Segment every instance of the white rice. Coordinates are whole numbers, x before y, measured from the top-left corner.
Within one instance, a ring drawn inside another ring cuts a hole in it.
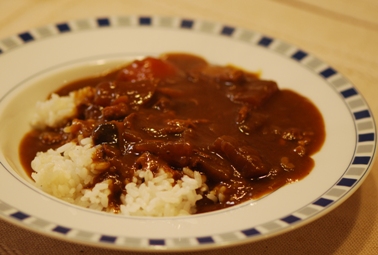
[[[74,91],[70,93],[66,96],[60,96],[54,93],[51,96],[48,100],[43,101],[39,101],[36,103],[34,113],[31,120],[31,126],[36,129],[43,129],[47,127],[58,127],[76,116],[77,112],[76,106],[85,101],[94,95],[94,88],[90,87],[84,87],[84,88]]]
[[[32,169],[36,172],[32,173],[32,177],[37,185],[44,191],[56,197],[71,203],[76,203],[87,207],[89,206],[87,197],[89,196],[84,188],[84,187],[92,182],[94,176],[91,171],[94,167],[92,157],[96,149],[92,144],[92,138],[86,138],[81,140],[79,146],[72,142],[64,145],[55,150],[50,149],[46,152],[39,152],[31,163]],[[106,203],[104,207],[107,207],[107,201]]]
[[[31,124],[33,128],[39,129],[43,129],[47,127],[56,127],[60,125],[69,118],[76,115],[75,97],[74,93],[70,93],[70,95],[61,97],[56,94],[52,94],[49,100],[43,101],[38,101],[35,108],[35,111],[32,117]]]
[[[81,140],[79,146],[72,142],[64,145],[55,150],[50,149],[46,152],[39,152],[32,162],[32,167],[35,172],[31,175],[37,186],[47,193],[71,203],[88,208],[103,211],[112,211],[108,206],[108,196],[110,193],[109,185],[111,181],[107,180],[96,184],[92,189],[84,188],[92,182],[96,171],[96,164],[93,162],[92,157],[97,147],[93,147],[91,138],[86,138]],[[174,179],[167,173],[162,170],[155,176],[149,169],[137,170],[133,181],[125,186],[127,195],[122,197],[121,213],[125,215],[138,216],[154,216],[158,217],[167,216],[189,215],[195,213],[196,209],[195,202],[203,197],[195,191],[203,186],[200,173],[194,172],[194,178],[184,175],[182,179],[175,183]]]
[[[96,184],[93,188],[87,188],[93,181],[100,163],[94,163],[92,158],[96,150],[91,137],[80,139],[79,145],[71,141],[55,150],[51,149],[46,152],[38,152],[31,165],[35,172],[31,175],[37,186],[45,192],[65,201],[87,208],[103,211],[113,212],[108,207],[111,179]],[[200,173],[185,169],[183,178],[177,182],[167,173],[162,170],[155,175],[147,168],[136,171],[133,181],[125,186],[126,195],[121,198],[123,203],[120,207],[120,213],[125,215],[140,216],[173,216],[193,214],[196,210],[195,202],[203,197],[197,194],[197,190],[205,190],[207,186],[202,180]],[[35,114],[31,122],[34,128],[56,127],[76,114],[76,107],[78,94],[84,94],[85,90],[62,97],[53,94],[49,100],[37,103]]]
[[[184,175],[181,181],[174,183],[174,179],[167,173],[162,170],[154,177],[152,172],[149,170],[138,170],[136,173],[136,177],[133,182],[126,185],[126,189],[125,204],[121,206],[121,212],[126,215],[141,216],[172,216],[193,214],[196,210],[195,202],[203,197],[197,193],[196,190],[202,186],[202,182],[200,174],[198,172],[194,172],[194,178]]]

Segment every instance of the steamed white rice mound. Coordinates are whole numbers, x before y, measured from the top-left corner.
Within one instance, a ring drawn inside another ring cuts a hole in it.
[[[96,165],[91,158],[97,149],[93,146],[91,138],[86,138],[81,140],[79,145],[72,142],[64,145],[55,150],[50,149],[46,152],[39,152],[32,162],[32,167],[35,172],[31,175],[37,186],[47,193],[73,204],[92,209],[112,212],[111,208],[108,208],[108,201],[110,180],[97,183],[92,189],[84,188],[92,182],[96,172]],[[120,208],[122,214],[134,216],[154,216],[158,217],[169,216],[187,215],[195,213],[196,209],[195,202],[203,197],[195,191],[203,186],[200,173],[191,171],[187,169],[186,172],[190,172],[193,178],[186,175],[180,180],[175,183],[174,179],[167,173],[162,170],[155,175],[148,169],[137,170],[132,182],[126,185],[126,196],[122,196],[123,204]]]
[[[31,164],[32,168],[35,172],[31,173],[36,185],[45,192],[70,203],[97,210],[112,212],[111,208],[108,209],[110,189],[111,179],[96,184],[92,189],[87,188],[92,182],[101,163],[94,163],[92,158],[96,150],[92,138],[88,137],[80,140],[79,144],[71,142],[60,147],[55,150],[51,149],[46,152],[38,152]],[[200,173],[184,169],[191,177],[186,175],[176,183],[170,175],[162,170],[154,176],[148,168],[137,171],[133,181],[125,186],[126,196],[122,197],[121,213],[125,215],[148,216],[169,216],[186,215],[195,213],[195,202],[203,197],[195,191],[205,184],[202,181]],[[94,92],[89,88],[85,88],[64,96],[52,95],[49,100],[37,103],[35,113],[31,122],[33,128],[42,129],[48,127],[57,127],[76,115],[76,106],[86,96]]]
[[[87,87],[74,91],[70,93],[66,96],[60,96],[54,93],[52,94],[48,100],[43,101],[39,101],[36,103],[34,113],[31,119],[31,127],[38,129],[43,129],[47,127],[57,127],[63,124],[68,120],[73,118],[76,116],[77,112],[76,106],[86,100],[86,97],[91,97],[94,93],[94,88],[90,87]]]
[[[196,192],[202,185],[202,179],[200,173],[194,171],[194,178],[184,175],[182,179],[176,183],[172,177],[167,173],[162,170],[154,177],[153,173],[149,170],[138,170],[132,183],[127,184],[126,187],[125,205],[121,205],[121,212],[126,215],[141,216],[175,216],[192,214],[196,212],[195,202],[203,197]]]
[[[110,192],[108,188],[109,182],[97,183],[93,189],[84,189],[84,187],[92,182],[94,176],[92,172],[95,168],[92,157],[96,149],[92,144],[92,138],[86,138],[81,140],[79,146],[72,142],[64,145],[55,150],[50,149],[46,152],[38,152],[31,165],[35,173],[32,173],[32,177],[35,181],[36,185],[46,192],[56,197],[71,203],[85,207],[100,210],[106,209],[108,205],[108,195]]]
[[[50,149],[46,152],[39,152],[32,162],[32,167],[35,172],[31,175],[37,186],[47,193],[73,204],[92,209],[103,211],[112,211],[108,206],[108,196],[110,192],[109,186],[110,180],[97,183],[92,189],[84,188],[92,182],[96,171],[96,165],[91,158],[97,149],[93,146],[91,138],[86,138],[81,140],[79,145],[72,142],[64,145],[55,150]],[[203,185],[200,173],[190,171],[193,178],[186,175],[176,183],[170,175],[162,170],[155,175],[148,169],[137,170],[132,182],[126,185],[126,196],[122,197],[123,203],[120,208],[122,214],[136,216],[170,216],[187,215],[195,213],[196,209],[195,202],[203,197],[195,192]]]
[[[75,93],[70,93],[70,95],[61,97],[56,94],[52,94],[49,100],[43,101],[37,101],[34,114],[32,117],[31,124],[34,128],[41,129],[48,127],[56,127],[63,123],[66,120],[71,117],[76,115]]]

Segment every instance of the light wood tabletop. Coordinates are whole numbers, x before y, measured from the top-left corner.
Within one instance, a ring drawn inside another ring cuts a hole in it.
[[[0,40],[47,24],[55,24],[66,21],[94,17],[107,17],[117,15],[161,15],[213,21],[238,27],[254,30],[297,46],[316,56],[333,67],[350,80],[366,100],[374,116],[378,116],[378,1],[370,0],[353,1],[349,0],[234,0],[230,1],[222,0],[162,0],[158,1],[146,0],[50,0],[0,0]],[[339,207],[314,222],[289,232],[264,240],[248,244],[216,250],[202,251],[205,254],[378,254],[378,164],[372,166],[371,172],[359,189]],[[138,254],[132,251],[125,252],[92,247],[63,241],[48,237],[20,228],[0,219],[0,254]]]

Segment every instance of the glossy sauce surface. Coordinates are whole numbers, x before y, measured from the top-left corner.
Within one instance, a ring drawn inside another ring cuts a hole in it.
[[[309,174],[315,163],[310,156],[320,149],[325,139],[324,123],[321,114],[309,100],[290,90],[280,90],[274,81],[261,80],[257,75],[229,66],[218,66],[210,65],[202,58],[186,54],[168,54],[158,58],[147,58],[137,61],[104,76],[88,78],[74,82],[55,92],[61,95],[66,95],[71,91],[86,87],[91,87],[85,102],[78,106],[79,112],[75,119],[69,121],[66,126],[70,126],[71,134],[63,132],[64,127],[44,130],[34,130],[26,135],[20,146],[20,156],[26,170],[30,175],[32,171],[30,163],[38,151],[45,151],[49,148],[55,148],[81,135],[93,137],[94,143],[101,146],[95,157],[95,161],[102,162],[106,165],[96,178],[96,183],[105,179],[112,179],[110,201],[112,206],[116,211],[120,203],[120,194],[125,193],[125,184],[129,182],[137,169],[148,167],[155,171],[162,167],[174,175],[177,180],[183,175],[182,168],[187,167],[200,172],[205,178],[210,190],[215,189],[223,194],[224,200],[215,203],[206,197],[197,202],[197,213],[221,209],[267,194],[286,184],[300,180]]]

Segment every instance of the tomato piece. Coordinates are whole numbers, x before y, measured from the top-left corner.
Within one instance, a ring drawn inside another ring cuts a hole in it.
[[[118,75],[117,80],[120,81],[129,81],[133,82],[145,80],[158,79],[162,79],[170,77],[176,75],[178,71],[177,68],[170,63],[166,61],[152,57],[148,57],[142,60],[137,60],[133,62],[129,65],[121,70]]]

